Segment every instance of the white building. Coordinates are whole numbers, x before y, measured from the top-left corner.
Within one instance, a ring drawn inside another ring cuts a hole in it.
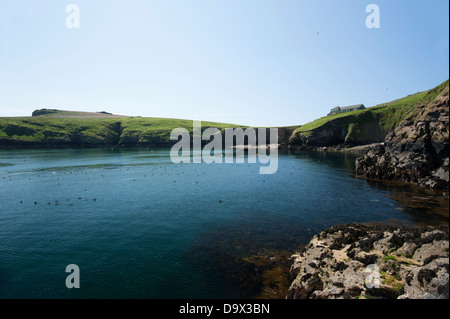
[[[331,109],[330,113],[327,115],[332,115],[342,113],[358,110],[362,110],[366,108],[365,107],[362,103],[358,105],[349,106],[345,107],[341,107],[337,106],[337,107]]]

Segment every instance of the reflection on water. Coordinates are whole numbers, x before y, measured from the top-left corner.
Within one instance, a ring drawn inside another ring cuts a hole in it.
[[[448,224],[449,214],[449,206],[448,193],[441,190],[428,189],[413,185],[408,185],[396,183],[389,183],[368,181],[368,184],[378,189],[389,191],[387,197],[396,201],[401,209],[406,213],[412,216],[415,222],[420,226],[426,226],[428,225],[435,226],[443,224]]]
[[[393,182],[381,182],[365,180],[368,185],[374,189],[386,191],[385,195],[387,199],[391,199],[397,202],[399,207],[397,209],[401,210],[411,216],[414,222],[419,226],[434,226],[442,224],[448,224],[449,214],[449,202],[448,191],[429,189],[409,184]],[[355,159],[361,155],[343,152],[300,152],[295,154],[300,158],[308,160],[337,169],[345,168],[350,176],[356,177],[355,173]],[[410,225],[410,222],[404,220],[401,224]],[[378,199],[373,199],[370,201],[378,201]]]
[[[273,216],[269,216],[253,211],[245,214],[238,220],[222,223],[199,234],[190,249],[189,255],[199,263],[205,265],[205,271],[221,275],[239,288],[235,293],[235,298],[284,298],[292,280],[290,272],[290,256],[308,242],[314,234],[314,230],[298,223],[288,223]]]
[[[295,156],[302,159],[312,161],[316,163],[320,163],[329,165],[330,167],[339,168],[343,168],[351,172],[355,172],[355,159],[360,156],[352,153],[346,152],[294,152]]]

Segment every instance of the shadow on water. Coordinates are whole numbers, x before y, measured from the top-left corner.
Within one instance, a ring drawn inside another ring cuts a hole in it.
[[[368,181],[367,182],[370,186],[382,190],[387,191],[387,197],[396,201],[401,209],[406,213],[412,216],[418,227],[419,226],[436,226],[444,224],[448,224],[449,216],[449,205],[448,196],[443,190],[438,190],[428,189],[413,185],[408,185],[396,183],[391,183]]]
[[[346,152],[286,152],[288,153],[281,153],[295,156],[301,159],[310,161],[315,163],[324,164],[334,168],[344,169],[354,173],[355,169],[355,159],[360,156],[358,155]]]
[[[307,243],[317,230],[293,223],[289,224],[279,221],[273,214],[265,217],[259,212],[247,212],[242,220],[236,221],[229,221],[208,229],[201,233],[196,239],[190,249],[189,254],[196,264],[205,265],[205,271],[220,276],[231,285],[236,287],[234,298],[262,298],[266,299],[284,298],[288,288],[293,279],[289,271],[291,263],[290,258],[293,251],[298,251]]]
[[[405,213],[410,215],[419,226],[436,226],[444,224],[448,224],[449,214],[449,207],[448,194],[441,190],[437,190],[429,189],[410,184],[389,182],[381,182],[364,180],[371,187],[386,192],[386,197],[397,202],[400,209]],[[305,160],[309,160],[319,164],[323,164],[333,168],[344,169],[352,176],[356,177],[355,170],[355,160],[361,155],[343,152],[296,152],[295,156]]]

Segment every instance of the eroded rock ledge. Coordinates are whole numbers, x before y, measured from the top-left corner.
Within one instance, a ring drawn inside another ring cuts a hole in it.
[[[323,231],[314,237],[302,252],[293,256],[294,261],[290,271],[296,276],[287,293],[287,299],[350,299],[367,298],[410,299],[449,298],[449,256],[448,225],[437,228],[407,228],[384,225],[373,225],[349,224],[347,225],[335,226]]]
[[[368,179],[377,180],[400,181],[438,189],[448,189],[449,185],[449,91],[447,86],[444,91],[427,105],[419,105],[414,113],[402,122],[396,129],[387,136],[384,143],[356,160],[356,170],[358,174]]]

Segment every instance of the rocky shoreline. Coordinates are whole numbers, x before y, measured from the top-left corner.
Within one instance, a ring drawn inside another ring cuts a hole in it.
[[[386,225],[349,224],[334,226],[315,235],[304,250],[292,256],[291,274],[295,277],[287,292],[286,299],[369,299],[373,298],[394,299],[449,299],[449,226],[409,228]]]
[[[449,299],[449,230],[448,225],[437,227],[421,227],[411,228],[382,225],[349,224],[335,226],[325,230],[314,236],[304,250],[292,256],[291,274],[295,277],[288,290],[286,298],[291,299],[369,299],[373,298],[394,299]],[[409,117],[404,120],[391,132],[387,135],[384,142],[357,148],[353,150],[362,154],[355,162],[357,175],[368,180],[385,182],[390,181],[414,184],[429,189],[449,190],[449,89],[447,87],[428,104],[418,105]],[[325,147],[315,148],[316,151],[351,151],[344,147]],[[296,150],[303,150],[306,146],[302,146]]]
[[[446,89],[427,105],[419,105],[415,112],[401,123],[397,128],[386,137],[385,142],[371,150],[365,155],[356,160],[356,170],[359,175],[367,179],[390,181],[400,181],[437,189],[449,189],[449,91],[447,86]]]

